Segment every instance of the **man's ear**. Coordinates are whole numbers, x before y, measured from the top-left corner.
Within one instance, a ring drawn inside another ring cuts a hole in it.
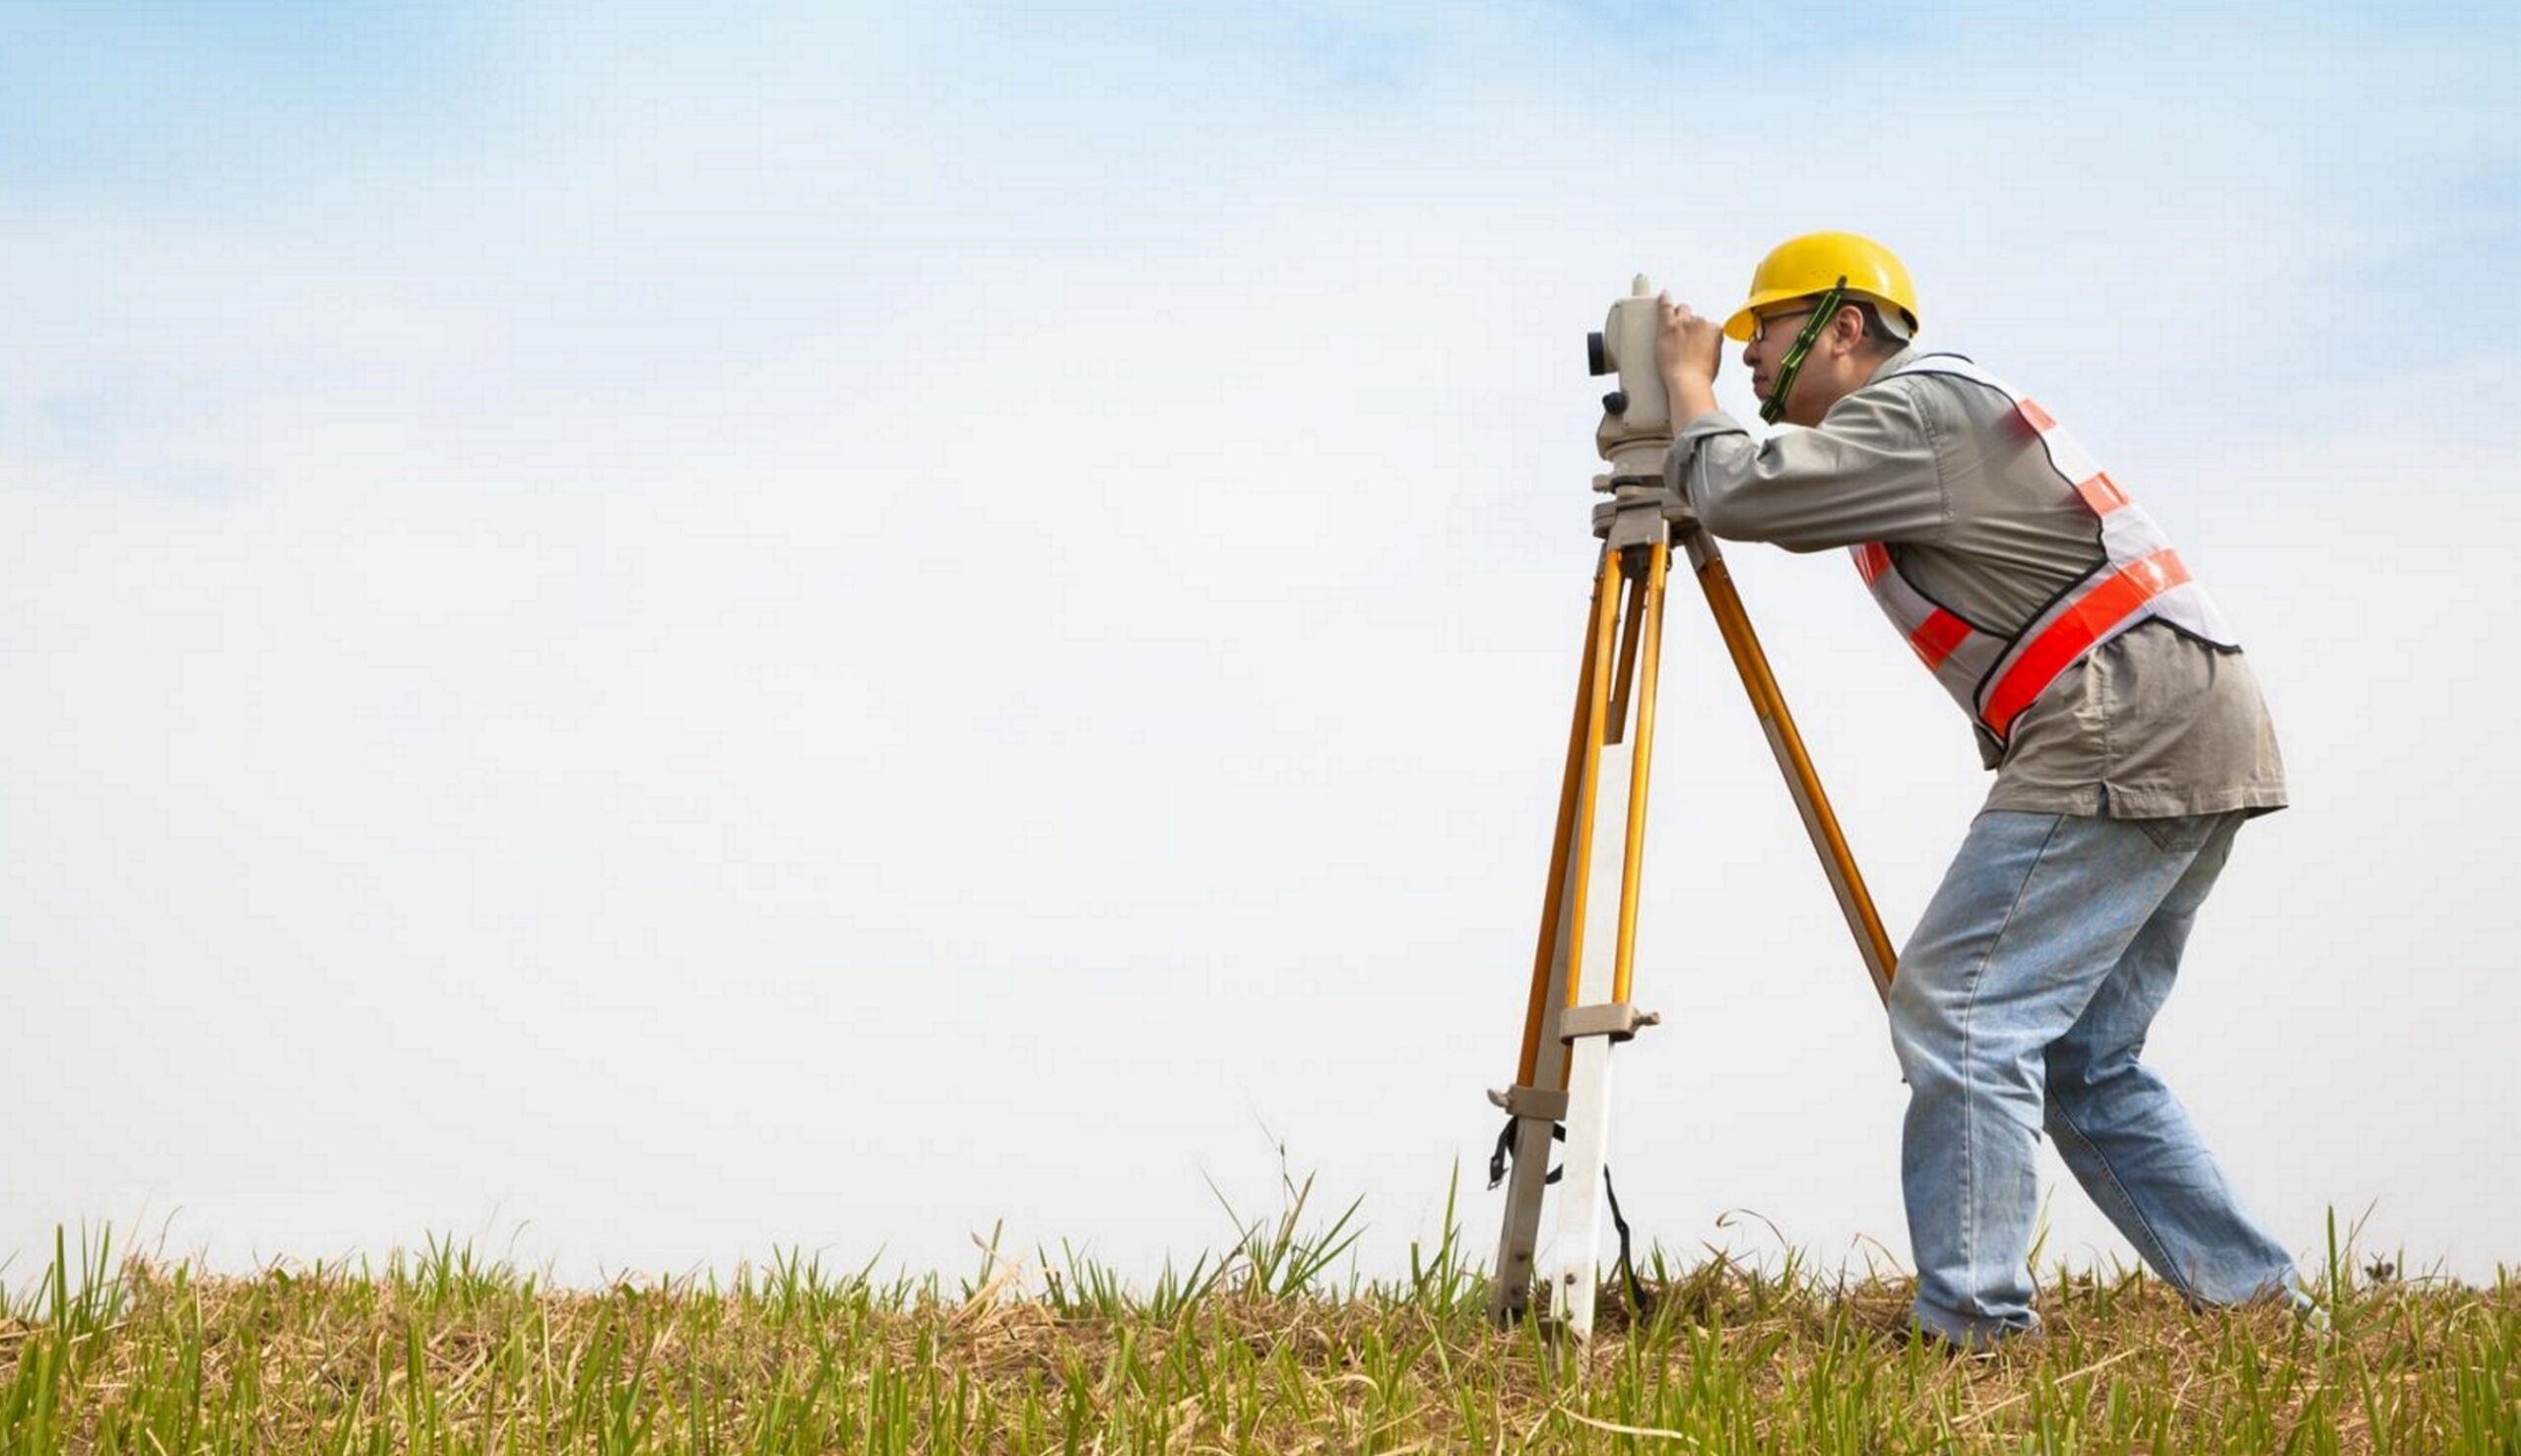
[[[1836,312],[1830,326],[1830,333],[1835,351],[1843,354],[1852,354],[1864,347],[1864,322],[1861,311],[1854,304],[1842,304]]]

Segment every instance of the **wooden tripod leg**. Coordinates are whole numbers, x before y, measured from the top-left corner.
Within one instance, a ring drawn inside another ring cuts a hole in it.
[[[1896,956],[1874,906],[1715,542],[1703,531],[1692,531],[1684,542],[1722,636],[1754,707],[1878,994],[1887,1002],[1896,970]]]
[[[1581,955],[1582,908],[1589,859],[1588,843],[1599,749],[1601,701],[1607,687],[1608,633],[1613,625],[1618,578],[1609,552],[1599,559],[1586,625],[1516,1082],[1501,1099],[1513,1118],[1513,1156],[1489,1307],[1491,1317],[1502,1324],[1517,1321],[1528,1310],[1554,1129],[1566,1110],[1567,1046],[1555,1035],[1560,1012]]]
[[[1627,591],[1626,607],[1620,633],[1617,673],[1603,720],[1603,741],[1607,746],[1623,743],[1629,714],[1632,687],[1640,647],[1642,623],[1648,607],[1648,593],[1633,581]]]
[[[1638,901],[1641,889],[1643,854],[1659,673],[1660,635],[1670,547],[1659,540],[1651,546],[1646,581],[1632,588],[1631,633],[1642,633],[1642,645],[1632,639],[1629,663],[1642,659],[1642,676],[1638,685],[1635,737],[1632,749],[1623,867],[1611,1002],[1624,1004],[1631,999]]]
[[[1604,551],[1597,566],[1564,771],[1519,1068],[1518,1085],[1559,1087],[1564,1073],[1554,1065],[1545,1084],[1539,1078],[1552,1010],[1573,993],[1574,971],[1581,956],[1584,895],[1589,864],[1589,831],[1598,761],[1605,661],[1609,651],[1607,635],[1618,579],[1611,553]]]
[[[1623,571],[1630,595],[1620,674],[1623,697],[1635,670],[1637,720],[1631,750],[1614,969],[1609,1001],[1586,1005],[1572,981],[1560,1029],[1567,1042],[1568,1068],[1563,1184],[1558,1203],[1557,1255],[1560,1261],[1550,1310],[1553,1321],[1578,1341],[1590,1339],[1598,1285],[1609,1141],[1613,1050],[1655,1017],[1639,1014],[1630,1003],[1659,668],[1660,638],[1669,557],[1668,542],[1658,539],[1624,552]],[[1603,726],[1605,738],[1620,726],[1616,720]]]

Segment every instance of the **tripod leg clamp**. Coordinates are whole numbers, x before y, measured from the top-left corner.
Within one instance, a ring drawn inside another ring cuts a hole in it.
[[[1641,1011],[1629,1002],[1614,1002],[1569,1008],[1561,1013],[1558,1026],[1560,1040],[1570,1044],[1586,1037],[1608,1037],[1615,1043],[1631,1040],[1643,1028],[1660,1024],[1659,1013]]]
[[[1568,1094],[1564,1091],[1522,1086],[1516,1086],[1508,1089],[1492,1089],[1487,1095],[1492,1105],[1516,1117],[1530,1117],[1555,1123],[1565,1120]]]

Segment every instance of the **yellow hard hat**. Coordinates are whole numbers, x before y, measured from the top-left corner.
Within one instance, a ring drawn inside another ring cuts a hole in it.
[[[1800,235],[1778,246],[1763,259],[1754,274],[1749,299],[1725,321],[1724,335],[1740,343],[1749,341],[1755,311],[1789,300],[1825,293],[1842,279],[1847,291],[1894,305],[1906,313],[1912,333],[1917,315],[1913,288],[1907,269],[1893,253],[1878,242],[1850,232],[1829,231]]]

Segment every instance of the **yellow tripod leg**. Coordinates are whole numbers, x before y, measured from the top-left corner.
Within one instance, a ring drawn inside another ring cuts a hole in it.
[[[1491,1096],[1514,1119],[1508,1132],[1511,1166],[1489,1307],[1492,1320],[1512,1324],[1529,1310],[1553,1131],[1566,1114],[1570,1049],[1559,1034],[1563,995],[1572,995],[1579,976],[1598,768],[1618,613],[1616,557],[1606,550],[1598,558],[1585,631],[1517,1081]]]
[[[1629,1004],[1654,712],[1659,672],[1659,630],[1669,548],[1658,529],[1654,540],[1617,551],[1628,596],[1625,640],[1619,649],[1621,688],[1636,685],[1639,717],[1629,743],[1631,756],[1612,991],[1607,1002],[1587,1004],[1572,954],[1558,1035],[1566,1046],[1564,1181],[1559,1195],[1557,1248],[1560,1266],[1553,1288],[1552,1318],[1578,1340],[1590,1338],[1598,1285],[1606,1181],[1614,1047],[1656,1019]],[[1625,725],[1602,715],[1614,712],[1604,693],[1596,692],[1598,732],[1587,775],[1597,766],[1599,740],[1617,736]],[[1592,792],[1582,805],[1580,833],[1590,839]],[[1596,670],[1609,671],[1610,644],[1603,642]],[[1574,933],[1581,937],[1583,900],[1579,897]]]
[[[1579,803],[1592,794],[1588,772],[1597,752],[1594,708],[1597,659],[1613,580],[1606,551],[1597,564],[1571,726],[1537,944],[1535,948],[1526,1020],[1518,1070],[1517,1086],[1534,1086],[1550,1007],[1549,993],[1570,887],[1567,876],[1577,854]]]
[[[1607,717],[1618,615],[1610,608],[1611,594],[1617,591],[1614,553],[1606,548],[1597,569],[1603,602],[1589,649],[1590,689],[1584,745],[1582,791],[1578,796],[1574,838],[1573,879],[1568,897],[1563,1006],[1573,1008],[1581,1003],[1582,965],[1584,946],[1601,750],[1609,729]]]
[[[1630,663],[1643,659],[1636,699],[1636,728],[1633,741],[1613,985],[1610,1001],[1617,1004],[1631,1001],[1638,903],[1642,878],[1643,854],[1659,671],[1660,635],[1670,547],[1659,540],[1651,546],[1646,582],[1632,585]],[[1571,977],[1569,1005],[1576,1004]]]
[[[1789,790],[1879,995],[1886,1001],[1896,973],[1896,956],[1722,557],[1713,539],[1703,531],[1692,531],[1684,541],[1720,632],[1787,782]]]
[[[1648,594],[1640,590],[1632,577],[1620,630],[1617,672],[1603,720],[1602,739],[1606,746],[1622,744],[1628,722],[1634,676],[1642,634],[1641,627],[1648,603]],[[1624,562],[1623,577],[1627,574]]]

